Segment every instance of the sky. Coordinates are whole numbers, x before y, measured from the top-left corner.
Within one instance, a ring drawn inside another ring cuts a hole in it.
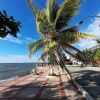
[[[1,39],[0,37],[0,63],[11,63],[18,62],[16,63],[29,62],[37,62],[39,57],[41,53],[42,52],[37,52],[33,57],[32,59],[29,59],[28,55],[29,55],[28,47],[27,46],[28,44],[37,40],[41,37],[39,33],[37,31],[36,26],[35,19],[32,13],[27,4],[26,0],[0,0],[0,11],[5,10],[9,16],[13,16],[16,20],[21,22],[21,26],[20,31],[17,38],[15,38],[9,35],[5,39]],[[82,0],[82,3],[80,7],[80,11],[78,15],[73,18],[72,23],[74,25],[75,25],[82,19],[87,16],[92,15],[100,15],[100,0]],[[93,19],[86,20],[84,24],[80,27],[80,31],[84,32],[91,33],[95,34],[99,36],[100,27],[98,27],[100,23],[100,19],[98,18],[91,18]],[[77,43],[75,46],[81,50],[92,47],[96,45],[96,42],[88,39],[89,40],[82,40],[78,41],[81,43]],[[46,0],[34,0],[37,4],[40,7],[44,8],[46,4]],[[63,0],[58,0],[60,4]]]

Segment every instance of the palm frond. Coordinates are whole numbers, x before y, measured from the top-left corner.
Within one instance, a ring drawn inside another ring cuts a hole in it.
[[[46,18],[47,20],[46,15],[46,14],[44,10],[40,10],[33,2],[33,0],[27,0],[27,2],[34,15],[36,19],[36,21],[37,31],[43,34],[44,33],[46,33],[45,29],[46,31],[46,26],[48,25],[47,22]]]
[[[77,51],[75,52],[81,53],[81,51],[74,46],[66,42],[62,43],[59,44],[62,46],[62,47],[71,49],[73,51]]]
[[[68,22],[71,21],[72,17],[76,15],[77,14],[80,3],[80,0],[75,0],[77,1],[73,0],[64,0],[64,1],[61,5],[57,12],[57,15],[55,21],[56,25],[56,29],[59,30],[70,23]]]
[[[80,39],[85,38],[83,39],[90,38],[95,38],[96,36],[91,34],[83,33],[78,31],[78,27],[75,26],[71,27],[60,32],[61,33],[56,36],[57,37],[59,42],[63,42],[64,41],[70,43],[74,43],[79,42]]]
[[[78,32],[70,32],[60,35],[60,42],[63,41],[61,42],[65,41],[69,43],[74,43],[74,44],[78,42],[79,42],[80,38],[81,39],[94,38],[95,36],[96,35],[89,34]]]
[[[39,59],[43,61],[46,61],[46,59],[48,55],[46,52],[43,52],[40,57]]]
[[[39,10],[33,2],[33,0],[27,0],[27,2],[31,10],[36,17],[37,10],[38,12]]]
[[[85,38],[83,39],[89,38],[93,38],[98,37],[96,35],[92,34],[88,33],[90,34],[86,33],[78,32],[79,34],[79,38]]]
[[[45,61],[47,56],[50,56],[54,54],[52,54],[57,45],[57,43],[53,41],[54,42],[51,42],[46,45],[45,44],[44,50],[40,58],[41,59],[44,61]]]
[[[61,31],[60,32],[60,33],[73,32],[77,32],[78,31],[78,27],[77,26],[74,26],[70,27]]]
[[[47,52],[44,52],[42,53],[40,58],[39,59],[43,61],[49,60],[47,61],[51,64],[57,64],[56,57],[53,51],[54,50],[50,50],[47,54]]]
[[[41,11],[37,13],[36,16],[36,21],[37,31],[41,33],[42,34],[47,34],[48,33],[47,29],[48,31],[47,26],[49,25],[48,22],[45,11]]]
[[[52,50],[54,50],[54,47],[55,49],[58,44],[57,42],[53,41],[49,43],[45,46],[44,52],[48,52],[47,53],[51,51]]]
[[[47,0],[47,5],[46,12],[48,20],[49,23],[53,23],[56,17],[56,15],[58,8],[57,1],[59,0]]]
[[[44,43],[43,39],[41,39],[28,45],[29,51],[30,52],[29,57],[33,56],[31,55],[33,54],[44,47],[45,44]]]

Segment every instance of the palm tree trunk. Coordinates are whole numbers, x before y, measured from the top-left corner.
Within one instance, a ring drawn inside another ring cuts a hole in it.
[[[53,67],[51,63],[51,70],[50,74],[53,75]]]
[[[57,59],[58,64],[59,64],[63,71],[64,69],[66,71],[68,76],[69,76],[70,80],[72,80],[72,76],[69,70],[67,69],[63,60],[63,58],[59,51],[57,50],[53,51],[55,52],[55,55]]]

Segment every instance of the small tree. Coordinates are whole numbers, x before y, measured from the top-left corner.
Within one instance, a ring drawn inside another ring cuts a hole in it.
[[[100,60],[100,49],[98,49],[95,54],[93,58],[93,61],[96,62],[94,63],[98,65]]]
[[[15,20],[13,17],[14,16],[8,16],[6,12],[6,11],[3,10],[2,13],[0,10],[0,37],[3,38],[4,38],[9,34],[15,37],[17,37],[17,33],[19,32],[20,24],[20,22]]]

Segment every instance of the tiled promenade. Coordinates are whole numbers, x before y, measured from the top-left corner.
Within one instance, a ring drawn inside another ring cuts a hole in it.
[[[1,84],[0,85],[0,100],[85,100],[83,99],[82,99],[82,95],[78,93],[76,88],[69,82],[68,81],[67,77],[63,71],[59,68],[60,69],[56,68],[55,67],[54,71],[56,74],[56,76],[46,76],[50,73],[50,69],[49,67],[41,68],[40,66],[39,71],[40,69],[43,73],[39,75],[33,75],[31,74],[20,77],[16,79],[5,82]]]

